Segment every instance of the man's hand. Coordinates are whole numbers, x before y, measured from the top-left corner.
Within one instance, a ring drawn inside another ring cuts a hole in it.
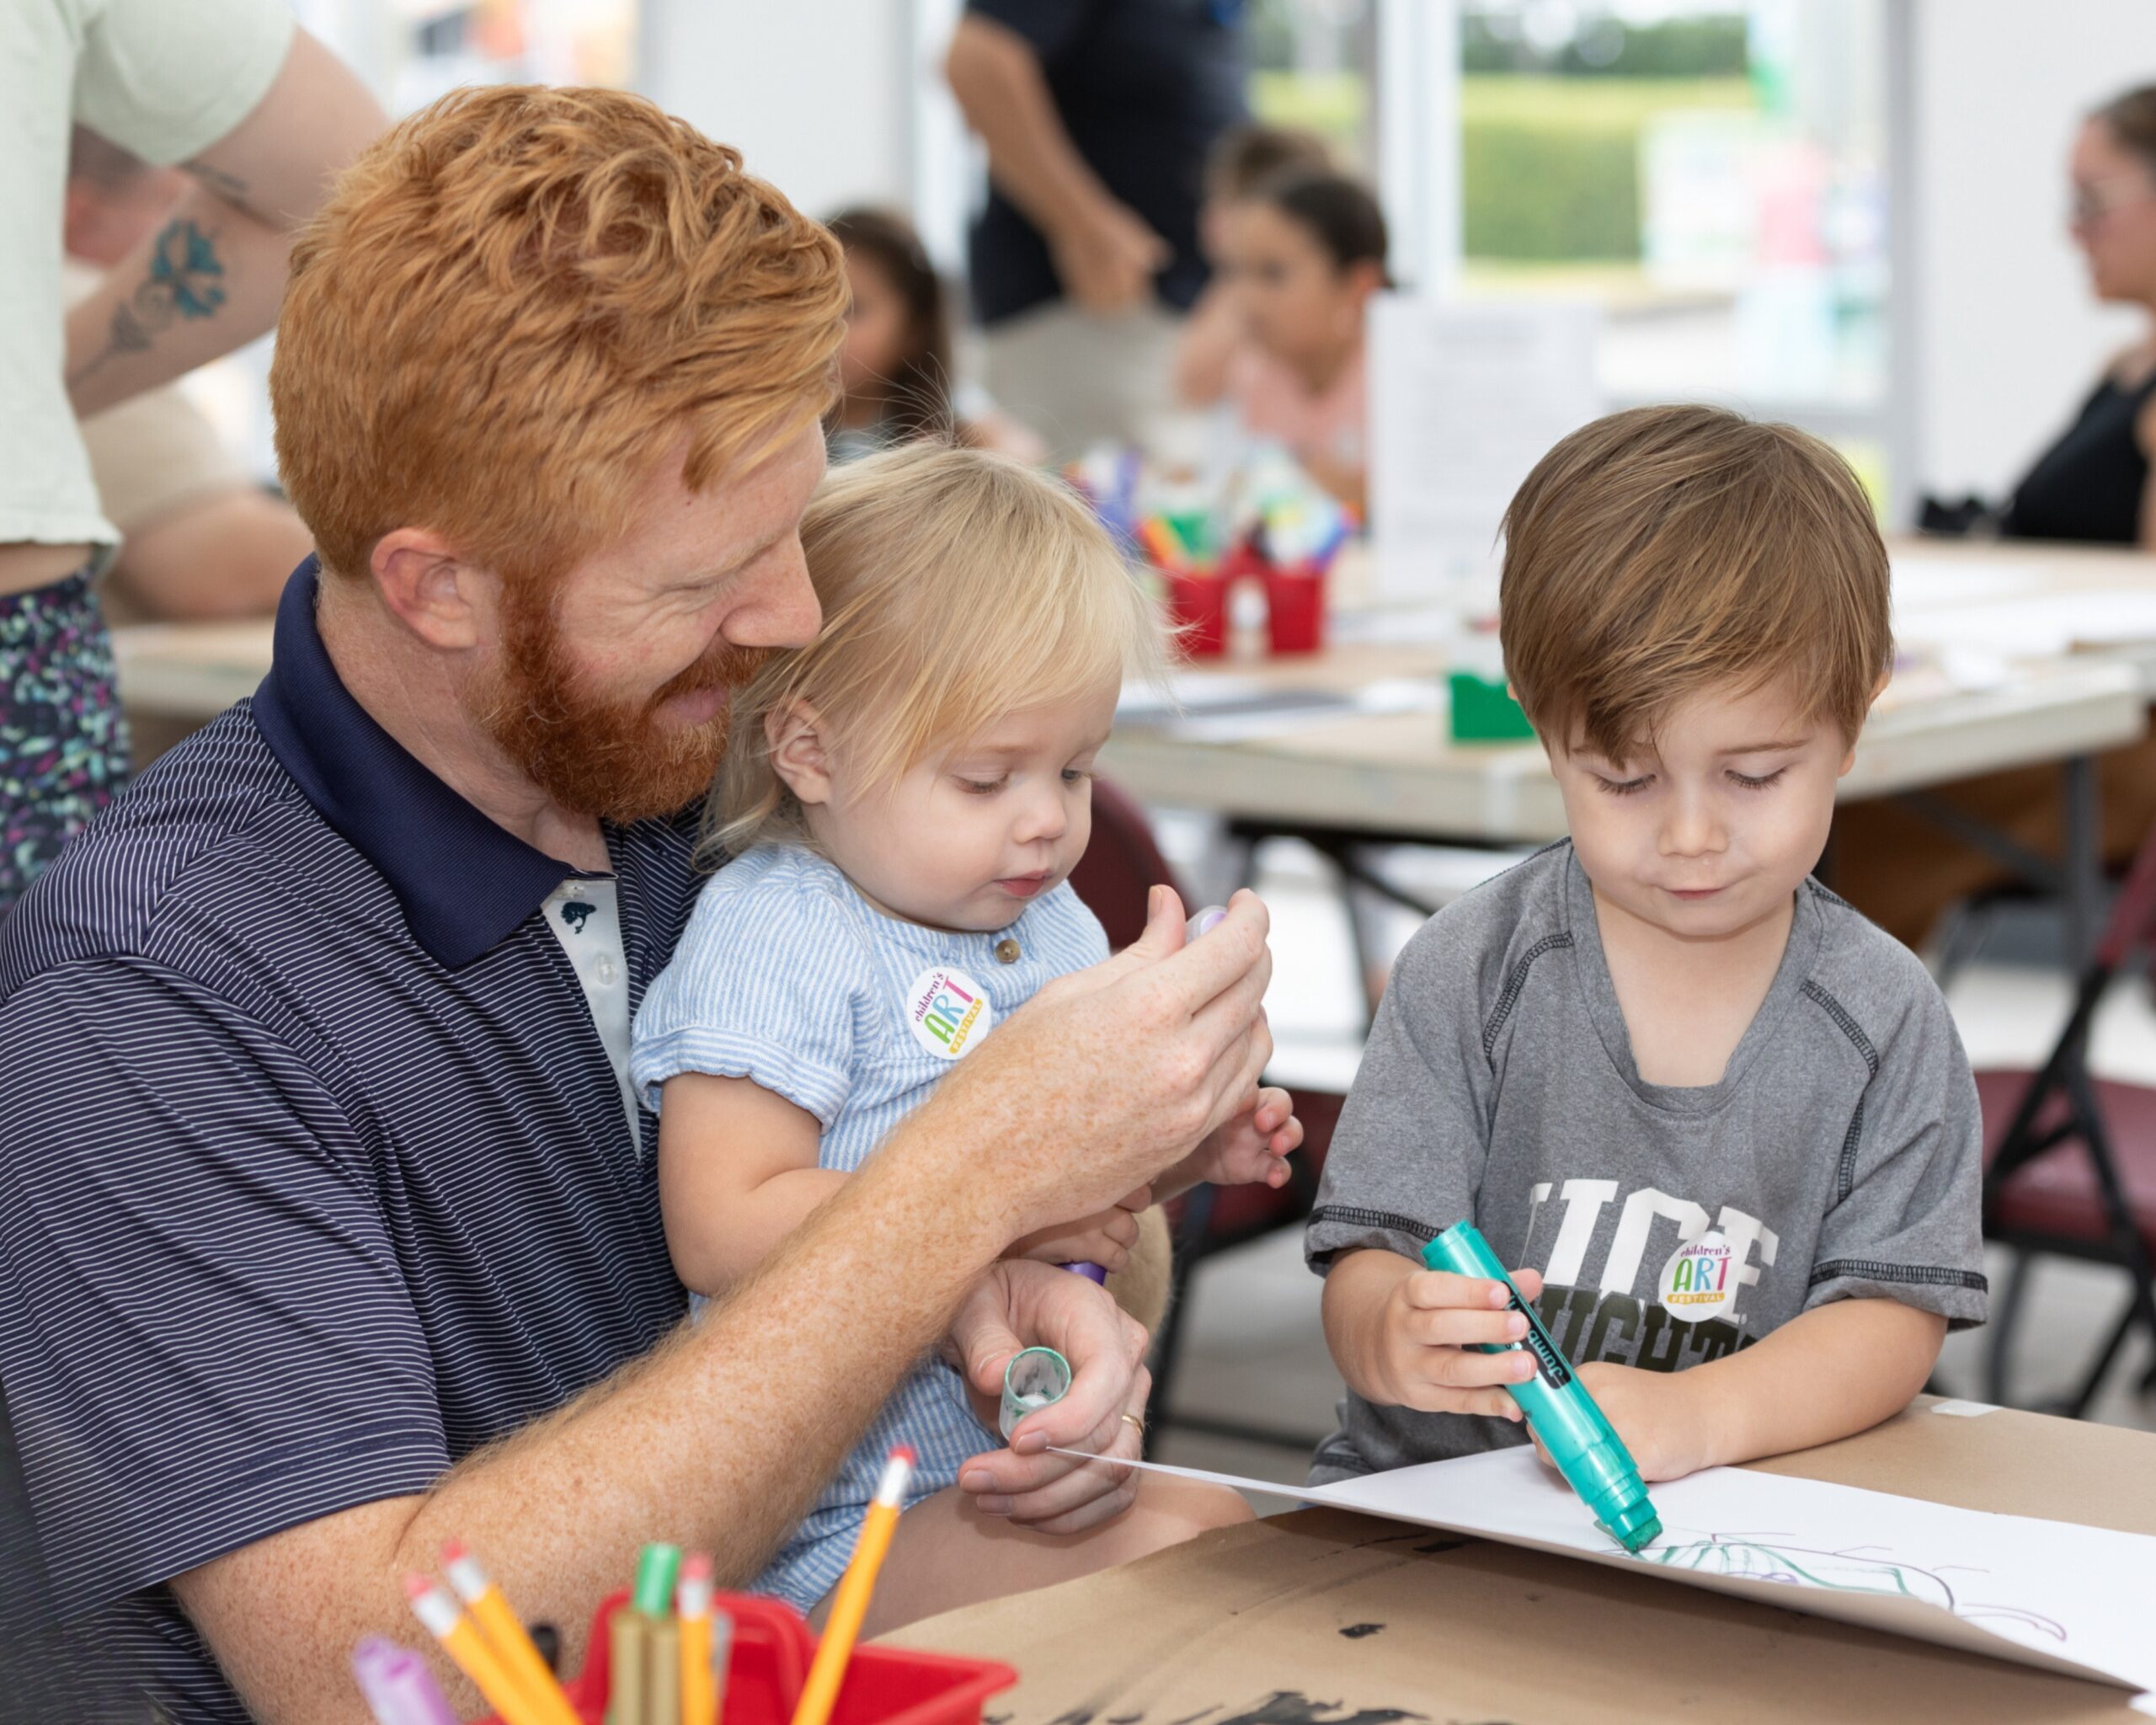
[[[1126,1268],[1139,1237],[1139,1217],[1154,1201],[1150,1187],[1141,1187],[1103,1211],[1067,1223],[1054,1225],[1028,1235],[1014,1242],[1006,1256],[1059,1266],[1083,1263],[1096,1263],[1112,1274]]]
[[[1576,1368],[1578,1378],[1614,1427],[1639,1469],[1643,1482],[1650,1484],[1681,1478],[1712,1463],[1706,1424],[1683,1374],[1656,1371],[1604,1362],[1589,1362]],[[1555,1468],[1551,1457],[1537,1438],[1534,1445],[1542,1462]]]
[[[1263,1183],[1277,1190],[1291,1178],[1285,1159],[1303,1142],[1304,1128],[1292,1113],[1292,1098],[1283,1088],[1267,1087],[1258,1092],[1254,1108],[1216,1128],[1177,1168],[1169,1190],[1182,1190],[1175,1179],[1188,1184],[1208,1183],[1222,1185]]]
[[[1172,890],[1155,888],[1147,927],[1139,942],[1105,963],[1051,982],[956,1067],[901,1130],[910,1139],[964,1144],[983,1200],[1001,1206],[1010,1241],[1070,1218],[1094,1215],[1154,1178],[1225,1121],[1254,1107],[1257,1079],[1272,1049],[1261,1004],[1271,973],[1266,910],[1253,894],[1237,893],[1226,918],[1200,941],[1186,945],[1183,910]]]
[[[1170,262],[1172,255],[1167,243],[1131,210],[1112,199],[1103,198],[1097,207],[1091,207],[1049,233],[1054,268],[1067,296],[1086,311],[1111,315],[1142,302],[1149,294],[1153,276]]]
[[[1051,1534],[1075,1533],[1110,1519],[1129,1506],[1135,1494],[1131,1470],[1122,1463],[1137,1457],[1150,1378],[1144,1363],[1148,1336],[1101,1288],[1084,1278],[1028,1260],[1001,1263],[974,1284],[953,1321],[946,1347],[964,1375],[985,1424],[995,1429],[1005,1368],[1014,1354],[1027,1345],[1051,1346],[1071,1365],[1075,1379],[1064,1398],[1027,1416],[1015,1429],[1008,1449],[984,1454],[966,1463],[958,1482],[982,1510]],[[1083,1451],[1096,1459],[1085,1461],[1048,1452],[1050,1446]]]

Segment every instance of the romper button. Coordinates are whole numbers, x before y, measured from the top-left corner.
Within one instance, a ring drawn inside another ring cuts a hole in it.
[[[997,943],[994,949],[994,954],[1000,962],[1009,964],[1017,962],[1022,954],[1019,942],[1015,938],[1007,937]]]

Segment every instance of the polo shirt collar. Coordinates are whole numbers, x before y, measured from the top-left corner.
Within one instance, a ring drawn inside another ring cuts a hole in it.
[[[275,620],[272,667],[253,700],[252,715],[268,746],[323,819],[366,858],[392,888],[415,940],[439,963],[453,970],[483,956],[510,936],[575,868],[536,849],[492,820],[420,763],[387,733],[344,686],[316,627],[318,560],[312,555],[296,569],[281,596]]]

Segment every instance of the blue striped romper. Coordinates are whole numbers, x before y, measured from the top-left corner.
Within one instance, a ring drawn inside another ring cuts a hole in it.
[[[902,921],[873,910],[832,862],[798,846],[760,846],[725,867],[705,887],[669,965],[648,990],[634,1023],[631,1075],[654,1112],[664,1079],[686,1071],[748,1078],[814,1115],[822,1125],[819,1165],[844,1172],[857,1168],[953,1063],[1050,980],[1107,958],[1102,927],[1065,882],[1027,905],[1015,922],[996,933],[952,933]],[[845,1567],[889,1448],[905,1441],[920,1451],[905,1507],[954,1484],[963,1461],[1001,1444],[974,1417],[958,1372],[931,1356],[909,1375],[755,1586],[807,1611],[833,1588]]]

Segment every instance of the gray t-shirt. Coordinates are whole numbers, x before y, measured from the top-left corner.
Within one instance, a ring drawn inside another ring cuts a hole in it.
[[[1600,943],[1590,884],[1567,841],[1547,848],[1446,908],[1411,940],[1398,963],[1331,1149],[1305,1242],[1307,1261],[1321,1274],[1341,1252],[1376,1247],[1417,1259],[1433,1236],[1470,1216],[1505,1265],[1544,1271],[1543,1321],[1571,1359],[1678,1370],[1743,1348],[1803,1311],[1844,1297],[1888,1297],[1971,1326],[1986,1316],[1980,1231],[1981,1126],[1977,1092],[1945,1001],[1913,954],[1814,881],[1799,889],[1788,944],[1769,992],[1716,1085],[1670,1088],[1641,1079]],[[1313,1466],[1314,1483],[1525,1441],[1520,1428],[1502,1420],[1375,1407],[1350,1392]]]

